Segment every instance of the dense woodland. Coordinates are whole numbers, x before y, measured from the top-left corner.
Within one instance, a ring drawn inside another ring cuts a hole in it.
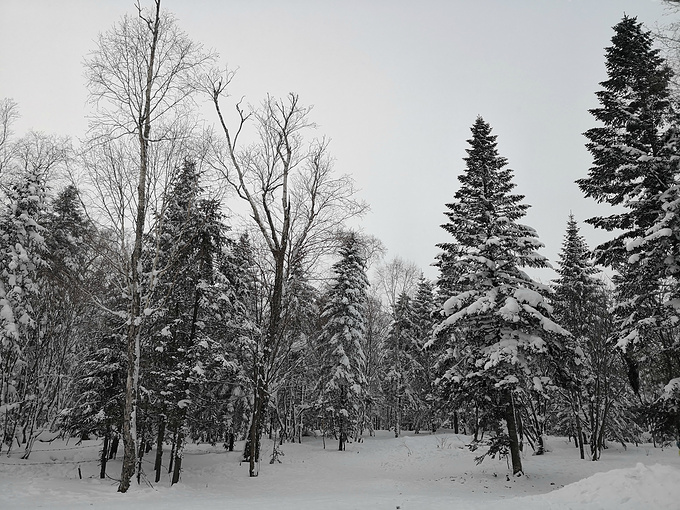
[[[10,99],[0,101],[0,449],[30,456],[35,440],[59,436],[102,439],[101,474],[112,456],[124,456],[119,490],[125,492],[134,477],[154,477],[141,461],[153,458],[157,481],[164,461],[179,482],[184,444],[193,441],[223,443],[227,450],[244,439],[243,459],[256,477],[261,460],[275,462],[278,451],[259,451],[264,434],[281,443],[320,433],[337,449],[378,429],[427,433],[446,427],[473,437],[469,447],[484,456],[509,455],[515,475],[522,472],[520,450],[543,454],[546,434],[569,436],[580,458],[598,460],[609,442],[670,441],[680,439],[680,122],[672,60],[663,57],[651,32],[627,15],[616,26],[603,58],[608,78],[599,85],[592,126],[584,135],[594,163],[577,183],[585,196],[610,205],[611,215],[585,220],[611,234],[609,241],[591,251],[581,235],[576,217],[568,217],[554,282],[543,284],[530,277],[531,268],[547,267],[536,231],[521,222],[529,205],[514,189],[513,172],[499,152],[491,126],[480,116],[473,122],[466,157],[457,172],[459,184],[445,210],[436,282],[423,278],[420,269],[398,257],[385,262],[379,240],[350,228],[368,207],[357,196],[350,176],[335,174],[327,140],[316,135],[310,110],[297,95],[267,98],[252,108],[227,96],[233,72],[219,69],[219,58],[188,37],[156,0],[152,9],[138,8],[102,34],[84,61],[92,112],[88,135],[78,143],[37,132],[17,136],[11,130],[21,108]],[[196,106],[199,96],[212,104],[211,129],[205,129]],[[602,267],[615,276],[602,279]]]

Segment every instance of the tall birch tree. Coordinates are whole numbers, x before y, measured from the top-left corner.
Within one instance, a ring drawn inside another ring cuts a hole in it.
[[[127,330],[127,374],[125,407],[123,425],[124,457],[119,492],[126,492],[135,469],[136,443],[136,413],[139,376],[140,340],[141,325],[151,303],[145,303],[153,280],[153,270],[146,278],[141,267],[142,247],[149,211],[149,200],[165,190],[157,187],[159,183],[168,183],[158,173],[163,169],[173,168],[172,162],[151,158],[155,147],[185,139],[191,124],[190,110],[198,74],[214,58],[181,31],[172,15],[161,11],[161,0],[154,0],[152,9],[147,10],[136,4],[137,16],[126,15],[109,30],[98,37],[96,49],[86,57],[85,70],[94,111],[91,121],[89,145],[105,152],[113,145],[129,156],[137,156],[127,161],[117,159],[116,154],[111,154],[109,168],[121,170],[121,179],[109,180],[111,196],[119,198],[120,209],[114,218],[119,224],[120,242],[127,258],[121,267],[128,304],[124,314]]]

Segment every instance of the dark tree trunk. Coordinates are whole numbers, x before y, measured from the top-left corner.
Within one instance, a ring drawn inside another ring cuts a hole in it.
[[[539,433],[539,434],[537,438],[537,442],[536,455],[543,455],[545,451],[545,449],[543,435]]]
[[[143,418],[140,420],[141,424],[139,438],[139,442],[137,454],[136,479],[138,484],[141,484],[141,479],[143,458],[145,454],[148,451],[147,446],[146,428],[148,415],[145,411]]]
[[[608,399],[609,398],[605,398],[604,408],[602,412],[597,438],[595,440],[595,444],[597,449],[597,453],[598,461],[601,456],[602,451],[605,447],[605,433],[607,418],[609,411],[610,405]]]
[[[591,411],[591,432],[589,444],[590,448],[591,460],[595,461],[599,460],[600,451],[598,447],[599,427],[600,422],[599,409],[599,400],[595,400],[595,412]]]
[[[575,407],[574,411],[575,415],[576,431],[576,439],[577,445],[579,449],[581,460],[585,459],[583,435],[582,425],[580,415],[580,398],[579,394],[574,396]]]
[[[521,455],[516,423],[514,400],[513,400],[510,388],[503,391],[504,407],[509,438],[513,475],[517,475],[522,474],[523,471],[521,461]]]
[[[171,485],[173,485],[179,482],[181,469],[182,460],[182,456],[175,456],[174,466],[173,468]]]
[[[347,422],[346,418],[343,413],[339,413],[338,422],[339,428],[338,426],[339,432],[338,436],[339,438],[339,451],[345,451],[345,444],[347,436]],[[340,388],[340,409],[344,411],[347,407],[347,386],[343,384]]]
[[[170,457],[168,469],[168,473],[172,473],[174,464],[175,453],[177,444],[178,432],[177,426],[176,428],[175,426],[171,447]]]
[[[106,430],[104,436],[104,442],[101,454],[100,461],[100,479],[105,479],[106,475],[106,469],[107,461],[109,457],[109,448],[111,432],[110,429],[110,425],[107,424]]]
[[[159,419],[157,441],[156,449],[155,466],[155,482],[158,483],[161,477],[162,460],[163,450],[163,442],[165,434],[165,416],[161,415]]]
[[[272,366],[278,350],[278,343],[281,326],[281,315],[283,295],[285,254],[287,235],[281,238],[281,248],[272,250],[275,263],[274,285],[272,290],[270,317],[265,343],[262,353],[257,352],[254,358],[253,374],[254,378],[254,389],[252,417],[250,428],[244,451],[244,460],[249,460],[249,477],[259,476],[255,466],[259,460],[261,445],[261,439],[264,428],[268,401],[268,374],[268,369]],[[288,231],[286,226],[284,232]]]
[[[254,395],[253,410],[249,431],[244,450],[244,460],[249,461],[249,476],[254,477],[258,476],[256,465],[260,457],[261,437],[264,427],[266,403],[266,391],[261,382],[261,367],[256,367],[257,373],[256,387]]]
[[[116,433],[111,442],[111,443],[108,460],[112,460],[110,459],[116,459],[119,445],[120,439],[119,435]]]
[[[257,395],[257,391],[256,389],[253,410],[253,414],[250,427],[248,439],[244,453],[247,452],[247,456],[249,463],[249,476],[253,477],[257,476],[256,469],[256,463],[259,456],[259,438],[260,434],[258,425],[259,419],[259,411],[260,403]]]
[[[514,398],[513,401],[513,409],[515,420],[515,425],[517,432],[519,448],[520,452],[524,451],[523,450],[524,440],[524,436],[523,421],[521,415],[516,412],[514,404]],[[540,436],[540,431],[537,423],[536,430]]]
[[[174,459],[172,475],[171,485],[178,483],[180,477],[184,446],[184,434],[180,425],[178,428],[177,437],[174,455]]]

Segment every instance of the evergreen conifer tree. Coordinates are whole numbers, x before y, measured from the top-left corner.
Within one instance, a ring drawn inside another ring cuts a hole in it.
[[[594,276],[597,271],[591,262],[591,253],[579,231],[578,225],[573,215],[570,213],[556,271],[559,276],[554,281],[554,291],[553,302],[556,316],[560,322],[573,336],[574,357],[565,361],[569,367],[568,371],[569,377],[564,383],[567,398],[572,412],[574,433],[581,457],[584,458],[584,417],[582,411],[582,392],[581,383],[584,379],[583,372],[585,354],[582,348],[582,344],[585,338],[595,335],[594,325],[601,310],[596,304],[601,301],[601,292]]]
[[[584,439],[589,437],[590,460],[598,460],[604,447],[604,438],[611,435],[628,440],[637,440],[637,427],[631,419],[632,414],[622,406],[630,392],[625,390],[622,359],[613,340],[613,318],[610,311],[611,299],[602,282],[596,278],[597,269],[591,263],[591,252],[580,233],[576,220],[570,214],[557,268],[558,277],[553,284],[554,291],[553,301],[556,319],[573,335],[565,343],[565,356],[559,364],[558,383],[571,414],[569,418],[570,432],[575,438],[581,457],[585,458]]]
[[[65,402],[68,383],[79,363],[80,354],[89,350],[93,335],[92,329],[99,316],[92,298],[102,294],[101,276],[98,257],[90,247],[95,230],[88,223],[78,197],[78,190],[73,186],[67,186],[46,207],[40,221],[43,227],[44,241],[43,263],[37,273],[37,292],[34,296],[32,308],[36,320],[40,325],[28,339],[24,352],[27,361],[25,387],[31,389],[31,405],[23,406],[28,433],[24,456],[29,456],[34,437],[53,426]]]
[[[188,420],[198,408],[198,391],[207,371],[216,369],[224,360],[221,342],[211,336],[222,302],[219,298],[216,275],[218,261],[226,244],[226,227],[222,221],[217,201],[201,198],[200,175],[194,162],[186,160],[174,181],[166,208],[161,216],[159,233],[152,253],[159,258],[157,263],[160,268],[155,290],[159,295],[154,301],[159,305],[150,324],[152,342],[146,342],[144,353],[149,361],[149,379],[146,383],[147,394],[143,409],[146,422],[141,427],[140,444],[150,441],[150,404],[153,397],[157,419],[157,445],[161,450],[165,428],[175,433],[172,484],[179,480],[183,447],[191,425]],[[202,429],[199,423],[194,423],[194,430]],[[157,464],[157,478],[160,473],[160,460]],[[139,448],[140,463],[144,448]]]
[[[520,379],[532,374],[533,360],[539,356],[551,356],[557,347],[553,337],[569,334],[550,319],[552,309],[544,297],[550,290],[530,278],[521,268],[548,266],[547,260],[536,251],[542,246],[533,229],[517,222],[524,216],[528,206],[522,203],[524,196],[513,193],[512,171],[506,167],[507,161],[497,151],[496,136],[491,134],[491,127],[479,116],[472,127],[465,172],[459,176],[460,186],[446,212],[449,221],[444,227],[453,237],[451,244],[456,257],[449,262],[455,274],[459,274],[454,284],[459,290],[444,303],[445,320],[442,326],[457,326],[459,334],[449,336],[450,349],[467,358],[441,377],[456,382],[459,391],[484,392],[507,424],[507,439],[515,475],[522,471],[513,391],[519,388]]]
[[[115,456],[122,426],[122,408],[124,400],[125,365],[124,361],[125,343],[117,318],[104,311],[121,307],[120,297],[111,280],[111,260],[102,254],[111,249],[106,230],[98,230],[88,221],[76,187],[68,184],[55,198],[45,220],[48,267],[44,270],[46,282],[42,306],[43,322],[51,326],[47,329],[52,347],[63,353],[60,366],[50,368],[55,377],[53,387],[66,386],[66,399],[57,399],[60,425],[70,434],[83,438],[92,434],[104,440],[100,458],[100,477],[105,479],[107,461]]]
[[[601,285],[593,276],[598,272],[591,262],[592,255],[583,237],[580,233],[578,224],[573,215],[569,214],[567,227],[559,257],[557,269],[558,278],[554,280],[554,286],[555,293],[553,299],[556,316],[560,316],[560,324],[567,329],[576,337],[582,337],[587,331],[592,319],[592,310],[591,305],[599,291]]]
[[[321,316],[324,322],[320,335],[319,343],[326,354],[326,362],[328,370],[324,393],[327,410],[331,412],[337,424],[339,444],[339,450],[343,451],[351,429],[356,423],[360,406],[360,398],[366,387],[364,343],[365,329],[365,312],[368,283],[365,268],[365,262],[362,256],[360,240],[356,234],[350,233],[344,238],[340,253],[341,259],[333,265],[334,282],[328,294]]]
[[[619,309],[619,345],[624,349],[649,333],[643,330],[643,324],[658,328],[668,322],[668,311],[658,307],[650,313],[655,317],[651,324],[640,312],[649,309],[649,302],[657,300],[665,273],[666,254],[646,247],[645,239],[668,237],[673,230],[659,227],[659,220],[666,218],[677,173],[674,115],[669,95],[672,72],[653,45],[652,35],[634,18],[626,16],[615,27],[611,46],[606,49],[607,80],[600,83],[603,89],[596,93],[601,106],[591,110],[592,115],[603,125],[586,131],[587,147],[594,159],[588,177],[577,181],[586,196],[624,209],[605,217],[596,217],[585,220],[596,227],[611,231],[618,229],[622,232],[596,249],[596,261],[617,269],[623,278],[633,280],[620,283],[635,292],[626,295]],[[635,263],[634,271],[622,266]]]
[[[405,292],[398,296],[392,312],[393,319],[388,336],[385,343],[385,359],[387,366],[384,378],[385,392],[388,397],[388,403],[392,410],[392,420],[395,437],[399,437],[403,423],[405,411],[409,410],[413,411],[416,407],[415,403],[419,397],[415,392],[414,383],[415,376],[419,372],[415,356],[417,348],[417,342],[414,335],[413,312],[411,299]]]
[[[609,265],[628,260],[626,248],[629,241],[641,236],[657,221],[661,206],[660,197],[671,185],[676,171],[673,163],[675,149],[670,136],[673,117],[669,89],[672,72],[653,45],[652,35],[634,18],[625,16],[615,27],[611,46],[605,49],[606,66],[608,79],[600,83],[603,89],[596,93],[600,106],[589,111],[602,125],[586,131],[587,147],[594,159],[588,177],[576,181],[586,196],[624,208],[624,212],[586,220],[596,227],[611,231],[619,229],[624,232],[597,248],[597,261]]]
[[[415,342],[414,356],[418,369],[414,379],[415,394],[418,395],[416,429],[427,426],[433,433],[436,429],[435,409],[436,405],[434,381],[435,377],[435,358],[433,350],[425,348],[432,338],[437,321],[436,315],[437,309],[432,282],[421,277],[412,304],[412,318],[413,330],[412,334]]]
[[[678,279],[680,271],[680,224],[677,219],[679,207],[677,153],[678,125],[670,94],[672,72],[655,47],[653,37],[636,19],[625,16],[614,28],[614,35],[605,55],[608,79],[599,84],[604,88],[596,93],[601,106],[590,111],[602,125],[585,132],[594,162],[587,178],[577,181],[586,196],[623,209],[606,217],[598,217],[587,220],[597,227],[612,231],[617,229],[622,232],[596,249],[597,260],[617,269],[616,331],[617,343],[624,354],[631,387],[640,396],[640,382],[646,379],[639,374],[643,360],[662,357],[662,373],[652,374],[652,394],[659,396],[666,383],[680,374],[680,348],[670,339],[676,337],[677,310],[680,306]]]
[[[110,320],[104,320],[99,323],[101,330],[91,342],[74,371],[72,382],[74,397],[69,406],[62,410],[60,418],[61,424],[68,433],[83,438],[89,438],[91,433],[103,439],[103,446],[100,455],[100,478],[105,478],[107,461],[115,455],[114,441],[120,434],[122,427],[122,411],[124,400],[124,335],[111,333],[112,324]]]
[[[31,370],[34,364],[40,361],[39,320],[36,309],[40,299],[41,288],[40,273],[45,265],[45,230],[42,223],[46,213],[46,174],[39,168],[29,168],[15,179],[8,188],[0,209],[0,378],[0,404],[4,409],[1,425],[10,443],[18,426],[32,434],[31,425],[27,421],[31,415],[35,416],[35,393],[38,389],[33,378],[36,374]]]

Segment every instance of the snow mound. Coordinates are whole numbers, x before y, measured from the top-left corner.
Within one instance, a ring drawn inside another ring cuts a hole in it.
[[[664,510],[678,510],[680,503],[680,469],[672,466],[656,464],[647,466],[638,462],[635,467],[613,470],[596,474],[590,477],[566,486],[548,494],[519,499],[536,500],[533,502],[544,504],[543,508],[568,508],[590,510],[628,509],[633,510],[647,509]]]

